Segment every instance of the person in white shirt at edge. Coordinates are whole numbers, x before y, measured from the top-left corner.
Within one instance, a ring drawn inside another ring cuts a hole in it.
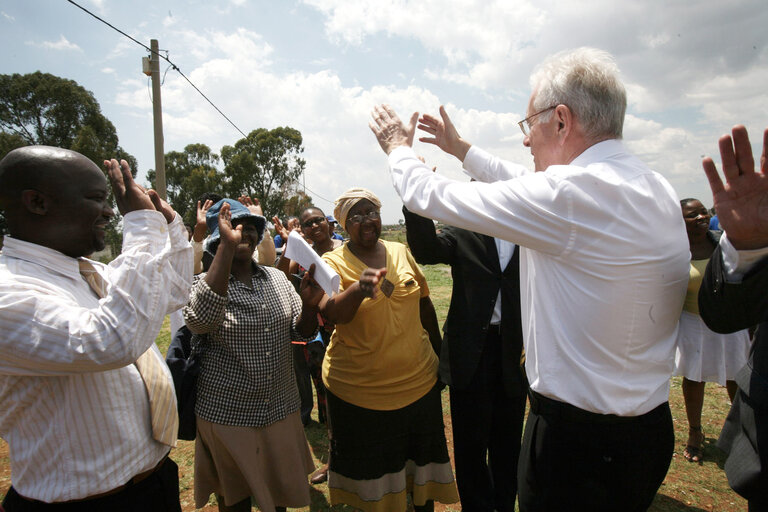
[[[448,224],[517,243],[521,246],[520,267],[522,321],[531,404],[519,464],[519,505],[521,511],[600,510],[647,510],[663,480],[672,457],[674,438],[668,399],[678,321],[686,289],[690,255],[677,196],[666,180],[628,152],[621,141],[627,98],[612,57],[603,51],[584,48],[554,55],[542,63],[531,77],[532,92],[525,120],[519,123],[524,135],[523,144],[531,149],[536,171],[496,158],[462,139],[441,106],[441,119],[413,114],[407,127],[388,106],[376,106],[370,126],[388,157],[394,186],[409,210]],[[430,137],[420,138],[457,157],[476,182],[457,182],[438,175],[418,159],[411,147],[417,123]]]
[[[104,161],[120,212],[123,216],[123,252],[107,266],[84,257],[105,247],[105,228],[112,215],[105,173],[83,155],[66,149],[34,145],[11,151],[0,162],[0,201],[11,234],[5,238],[0,263],[0,404],[0,435],[9,443],[12,486],[2,503],[6,512],[41,510],[180,511],[177,467],[167,456],[176,439],[178,421],[172,379],[154,342],[167,313],[186,304],[192,280],[192,252],[181,218],[153,191],[146,191],[133,181],[127,162]]]

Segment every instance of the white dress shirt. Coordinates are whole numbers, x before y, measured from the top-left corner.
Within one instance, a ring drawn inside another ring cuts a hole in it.
[[[504,271],[512,257],[516,246],[516,244],[498,238],[494,238],[495,243],[500,264],[500,268],[502,272]],[[501,322],[502,309],[501,305],[502,297],[501,290],[499,290],[490,322],[493,325],[499,325]]]
[[[667,181],[625,150],[620,140],[609,140],[591,146],[568,165],[551,166],[544,172],[534,173],[521,166],[502,161],[473,146],[465,157],[464,167],[478,182],[460,183],[435,174],[406,147],[397,148],[388,156],[394,185],[409,210],[452,225],[514,242],[520,245],[521,310],[526,356],[526,371],[533,391],[591,412],[629,416],[642,415],[668,400],[669,380],[673,370],[677,325],[687,285],[690,254],[678,198]]]
[[[731,282],[740,283],[744,275],[759,261],[768,255],[768,247],[751,250],[738,250],[731,244],[725,231],[720,240],[719,244],[721,248],[724,268],[726,272],[726,281]]]
[[[154,342],[166,314],[186,304],[192,279],[192,253],[183,224],[178,216],[169,225],[161,213],[147,209],[128,213],[123,220],[123,253],[108,265],[91,262],[108,284],[107,296],[100,300],[79,273],[78,260],[43,246],[6,236],[0,260],[0,412],[0,434],[10,446],[12,484],[22,496],[48,502],[76,500],[108,491],[125,484],[130,478],[157,465],[169,448],[152,439],[149,404],[144,382],[133,362],[151,346],[160,360],[164,360]]]

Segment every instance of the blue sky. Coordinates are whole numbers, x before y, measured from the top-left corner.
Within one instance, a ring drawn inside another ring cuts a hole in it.
[[[350,186],[366,186],[382,197],[384,222],[400,219],[400,203],[391,187],[385,158],[366,125],[372,105],[386,101],[404,116],[413,111],[436,113],[439,104],[445,104],[461,134],[473,143],[532,168],[532,160],[516,124],[524,115],[529,93],[528,78],[536,63],[556,51],[582,46],[599,47],[614,54],[628,89],[629,106],[624,135],[628,147],[669,180],[681,197],[695,196],[711,206],[711,196],[699,164],[703,155],[717,156],[717,138],[738,122],[746,125],[759,152],[762,131],[768,124],[768,4],[764,1],[606,1],[585,2],[474,0],[373,1],[309,0],[154,1],[81,0],[81,4],[146,44],[155,37],[174,63],[246,133],[258,127],[292,126],[303,133],[307,167],[304,180],[317,205],[330,213],[330,201]],[[64,0],[3,0],[0,4],[0,73],[26,73],[38,70],[74,80],[94,93],[106,116],[116,125],[121,145],[138,159],[140,176],[154,166],[151,103],[147,78],[140,71],[145,50]],[[217,113],[173,70],[168,70],[162,91],[166,153],[192,143],[205,143],[218,153],[223,145],[232,145],[242,136]],[[458,162],[419,142],[415,149],[442,173],[464,181]]]

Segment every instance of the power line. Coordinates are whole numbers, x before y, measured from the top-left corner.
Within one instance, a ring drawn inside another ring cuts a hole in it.
[[[334,201],[332,201],[321,196],[307,187],[303,186],[304,189],[310,192],[313,196],[325,201],[330,204],[334,204]]]
[[[158,52],[153,52],[151,48],[131,36],[95,14],[78,4],[72,0],[67,1],[85,12],[142,47],[152,54],[167,61],[173,69],[180,74],[213,108],[237,130],[244,137],[248,136],[227,116],[182,72],[179,67],[172,62],[167,56],[163,56]]]
[[[182,72],[178,66],[174,63],[165,55],[160,54],[158,51],[154,51],[149,47],[136,39],[72,0],[66,0],[70,3],[91,16],[142,47],[150,53],[168,62],[169,68],[173,68],[177,72],[225,119],[245,138],[248,136],[227,116]],[[334,202],[319,195],[304,185],[303,186],[304,189],[312,193],[312,195],[332,205]],[[163,77],[163,83],[168,70],[167,68]],[[294,181],[298,184],[298,179]]]

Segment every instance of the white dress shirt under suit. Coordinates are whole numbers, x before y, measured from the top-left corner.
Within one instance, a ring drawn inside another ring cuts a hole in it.
[[[473,146],[464,158],[464,168],[479,181],[464,184],[434,174],[408,147],[397,148],[388,156],[394,185],[409,210],[452,225],[520,244],[521,309],[526,355],[526,369],[531,388],[537,393],[594,413],[639,416],[668,401],[669,379],[673,370],[677,324],[687,285],[690,254],[678,198],[666,180],[626,151],[619,140],[608,140],[591,146],[568,165],[551,166],[544,172],[533,173],[524,167],[498,159]]]
[[[184,226],[178,216],[169,225],[160,212],[139,209],[124,216],[123,253],[108,265],[91,262],[108,284],[107,297],[99,299],[79,272],[77,260],[52,249],[6,236],[0,260],[0,422],[0,434],[10,445],[12,484],[21,496],[47,502],[75,500],[103,493],[124,484],[135,475],[155,467],[170,447],[152,439],[150,409],[144,382],[133,362],[150,347],[164,364],[163,357],[153,344],[166,314],[186,304],[192,279],[192,253]]]

